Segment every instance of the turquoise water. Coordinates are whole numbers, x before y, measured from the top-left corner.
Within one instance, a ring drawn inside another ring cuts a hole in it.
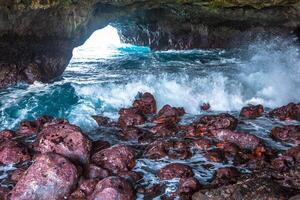
[[[119,43],[115,44],[100,44],[90,47],[83,46],[74,50],[74,55],[68,67],[60,79],[52,83],[45,84],[37,82],[32,85],[19,85],[0,91],[0,123],[1,129],[9,128],[14,129],[23,119],[33,119],[42,115],[49,115],[61,118],[65,118],[78,125],[88,132],[98,127],[90,115],[99,114],[116,119],[118,109],[123,107],[130,106],[138,92],[152,92],[158,101],[158,106],[161,107],[165,104],[184,107],[189,114],[194,115],[202,114],[198,106],[205,102],[210,102],[213,111],[238,111],[248,103],[261,103],[270,108],[283,105],[292,101],[300,101],[300,92],[299,81],[300,69],[299,49],[290,42],[277,39],[271,42],[258,43],[244,49],[223,50],[225,49],[151,52],[148,48]]]

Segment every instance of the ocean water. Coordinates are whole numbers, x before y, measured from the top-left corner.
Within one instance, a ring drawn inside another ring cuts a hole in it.
[[[210,103],[212,113],[227,112],[237,116],[241,108],[248,104],[263,104],[268,110],[292,102],[300,102],[300,55],[299,48],[292,39],[275,38],[269,41],[258,41],[244,48],[228,49],[196,50],[176,51],[172,50],[166,51],[151,52],[149,48],[121,43],[116,31],[113,27],[108,26],[104,29],[95,32],[83,46],[74,49],[72,60],[61,78],[51,83],[41,83],[37,82],[32,85],[20,84],[0,91],[0,129],[16,129],[20,121],[27,119],[33,119],[43,115],[49,115],[60,118],[66,118],[72,123],[79,126],[88,134],[95,135],[98,127],[91,115],[103,115],[117,120],[119,108],[130,106],[139,92],[150,92],[155,96],[159,108],[166,104],[184,107],[187,113],[183,121],[192,120],[203,114],[199,107],[203,103]],[[263,139],[275,148],[284,149],[286,145],[279,144],[270,139],[269,132],[274,125],[280,125],[284,123],[264,117],[244,122],[239,128],[256,135]],[[136,170],[145,173],[145,182],[154,182],[158,180],[152,172],[172,161],[168,160],[154,161],[143,159],[138,159]],[[200,154],[184,162],[194,167],[196,175],[200,180],[205,181],[211,177],[212,171],[201,168],[200,163],[206,162]],[[167,191],[174,191],[174,183],[167,182]],[[0,170],[5,175],[7,171],[7,166],[3,166]]]

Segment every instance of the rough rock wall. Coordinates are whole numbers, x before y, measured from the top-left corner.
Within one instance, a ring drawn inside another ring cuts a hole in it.
[[[32,0],[0,0],[0,88],[23,81],[30,83],[36,80],[46,82],[56,78],[62,74],[72,55],[72,49],[85,41],[93,31],[112,23],[118,28],[123,40],[130,43],[148,45],[154,50],[175,48],[176,49],[229,47],[236,46],[255,37],[260,33],[271,35],[287,35],[297,29],[299,33],[300,21],[300,0],[166,0],[160,1],[154,0]]]

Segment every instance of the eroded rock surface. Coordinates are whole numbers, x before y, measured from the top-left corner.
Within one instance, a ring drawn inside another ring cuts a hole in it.
[[[54,154],[44,154],[37,157],[34,162],[29,168],[18,182],[14,188],[11,193],[11,200],[26,200],[30,199],[49,200],[59,200],[63,199],[69,195],[69,194],[76,185],[78,176],[76,167],[66,159],[60,155]]]

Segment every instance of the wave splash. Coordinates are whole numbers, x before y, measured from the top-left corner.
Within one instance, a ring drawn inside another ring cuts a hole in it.
[[[109,47],[109,55],[97,50],[99,43],[94,47],[88,46],[88,51],[94,52],[87,57],[83,53],[75,55],[60,81],[50,84],[37,83],[29,86],[24,85],[13,87],[1,92],[0,107],[1,111],[0,122],[2,128],[13,128],[22,120],[35,118],[41,115],[52,115],[56,117],[66,118],[86,130],[94,129],[97,125],[90,115],[101,114],[114,118],[118,117],[118,108],[130,106],[138,92],[149,92],[153,93],[160,107],[167,103],[176,106],[184,107],[188,113],[194,115],[201,114],[199,107],[202,103],[210,102],[213,111],[237,111],[247,104],[262,104],[270,108],[280,106],[292,102],[300,102],[300,62],[299,47],[290,40],[277,38],[271,41],[260,41],[251,45],[246,49],[222,50],[206,50],[172,51],[152,52],[147,48],[121,44],[116,44],[113,48]],[[92,56],[98,53],[104,56]],[[84,52],[84,47],[79,50]]]

